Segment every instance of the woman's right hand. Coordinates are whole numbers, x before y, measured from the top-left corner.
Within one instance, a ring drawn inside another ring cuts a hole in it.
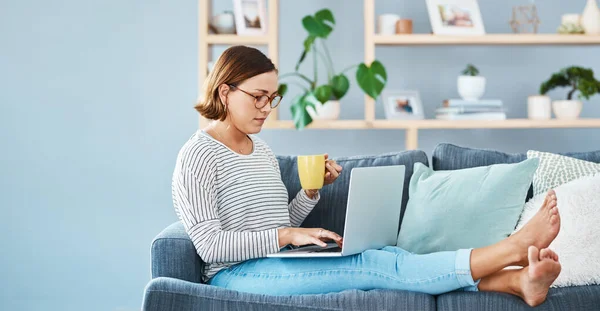
[[[335,241],[341,249],[342,246],[343,238],[334,232],[320,228],[283,228],[279,229],[279,246],[280,248],[286,245],[291,244],[297,246],[312,244],[318,245],[324,247],[328,245],[323,241]]]

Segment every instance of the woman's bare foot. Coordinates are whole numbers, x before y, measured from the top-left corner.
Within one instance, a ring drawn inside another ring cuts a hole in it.
[[[547,195],[544,202],[537,213],[522,228],[508,239],[512,239],[511,243],[515,244],[518,251],[521,254],[519,262],[514,263],[521,266],[527,266],[529,263],[527,256],[528,252],[528,247],[532,245],[539,249],[543,249],[548,247],[558,234],[560,229],[560,216],[558,210],[556,195],[555,190],[550,190]]]
[[[542,249],[540,251],[534,246],[530,246],[528,252],[529,266],[524,268],[520,272],[520,295],[527,304],[533,307],[539,305],[545,301],[550,286],[559,275],[561,270],[561,266],[558,260],[558,255],[550,249]]]

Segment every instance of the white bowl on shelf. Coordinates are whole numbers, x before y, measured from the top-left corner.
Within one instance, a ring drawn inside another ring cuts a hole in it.
[[[580,100],[556,100],[552,102],[552,107],[555,115],[557,119],[561,119],[570,120],[576,119],[579,117],[582,110],[583,104]]]

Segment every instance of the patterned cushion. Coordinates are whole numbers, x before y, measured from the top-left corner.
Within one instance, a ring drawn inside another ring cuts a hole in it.
[[[540,158],[540,165],[534,176],[533,183],[534,196],[546,192],[549,190],[573,180],[600,172],[600,164],[577,159],[571,157],[550,153],[531,150],[527,152],[527,158]]]

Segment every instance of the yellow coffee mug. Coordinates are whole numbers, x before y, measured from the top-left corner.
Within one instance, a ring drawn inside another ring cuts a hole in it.
[[[325,155],[323,154],[321,155],[306,155],[297,157],[298,171],[299,176],[302,188],[305,189],[320,189],[323,187],[325,172]]]

